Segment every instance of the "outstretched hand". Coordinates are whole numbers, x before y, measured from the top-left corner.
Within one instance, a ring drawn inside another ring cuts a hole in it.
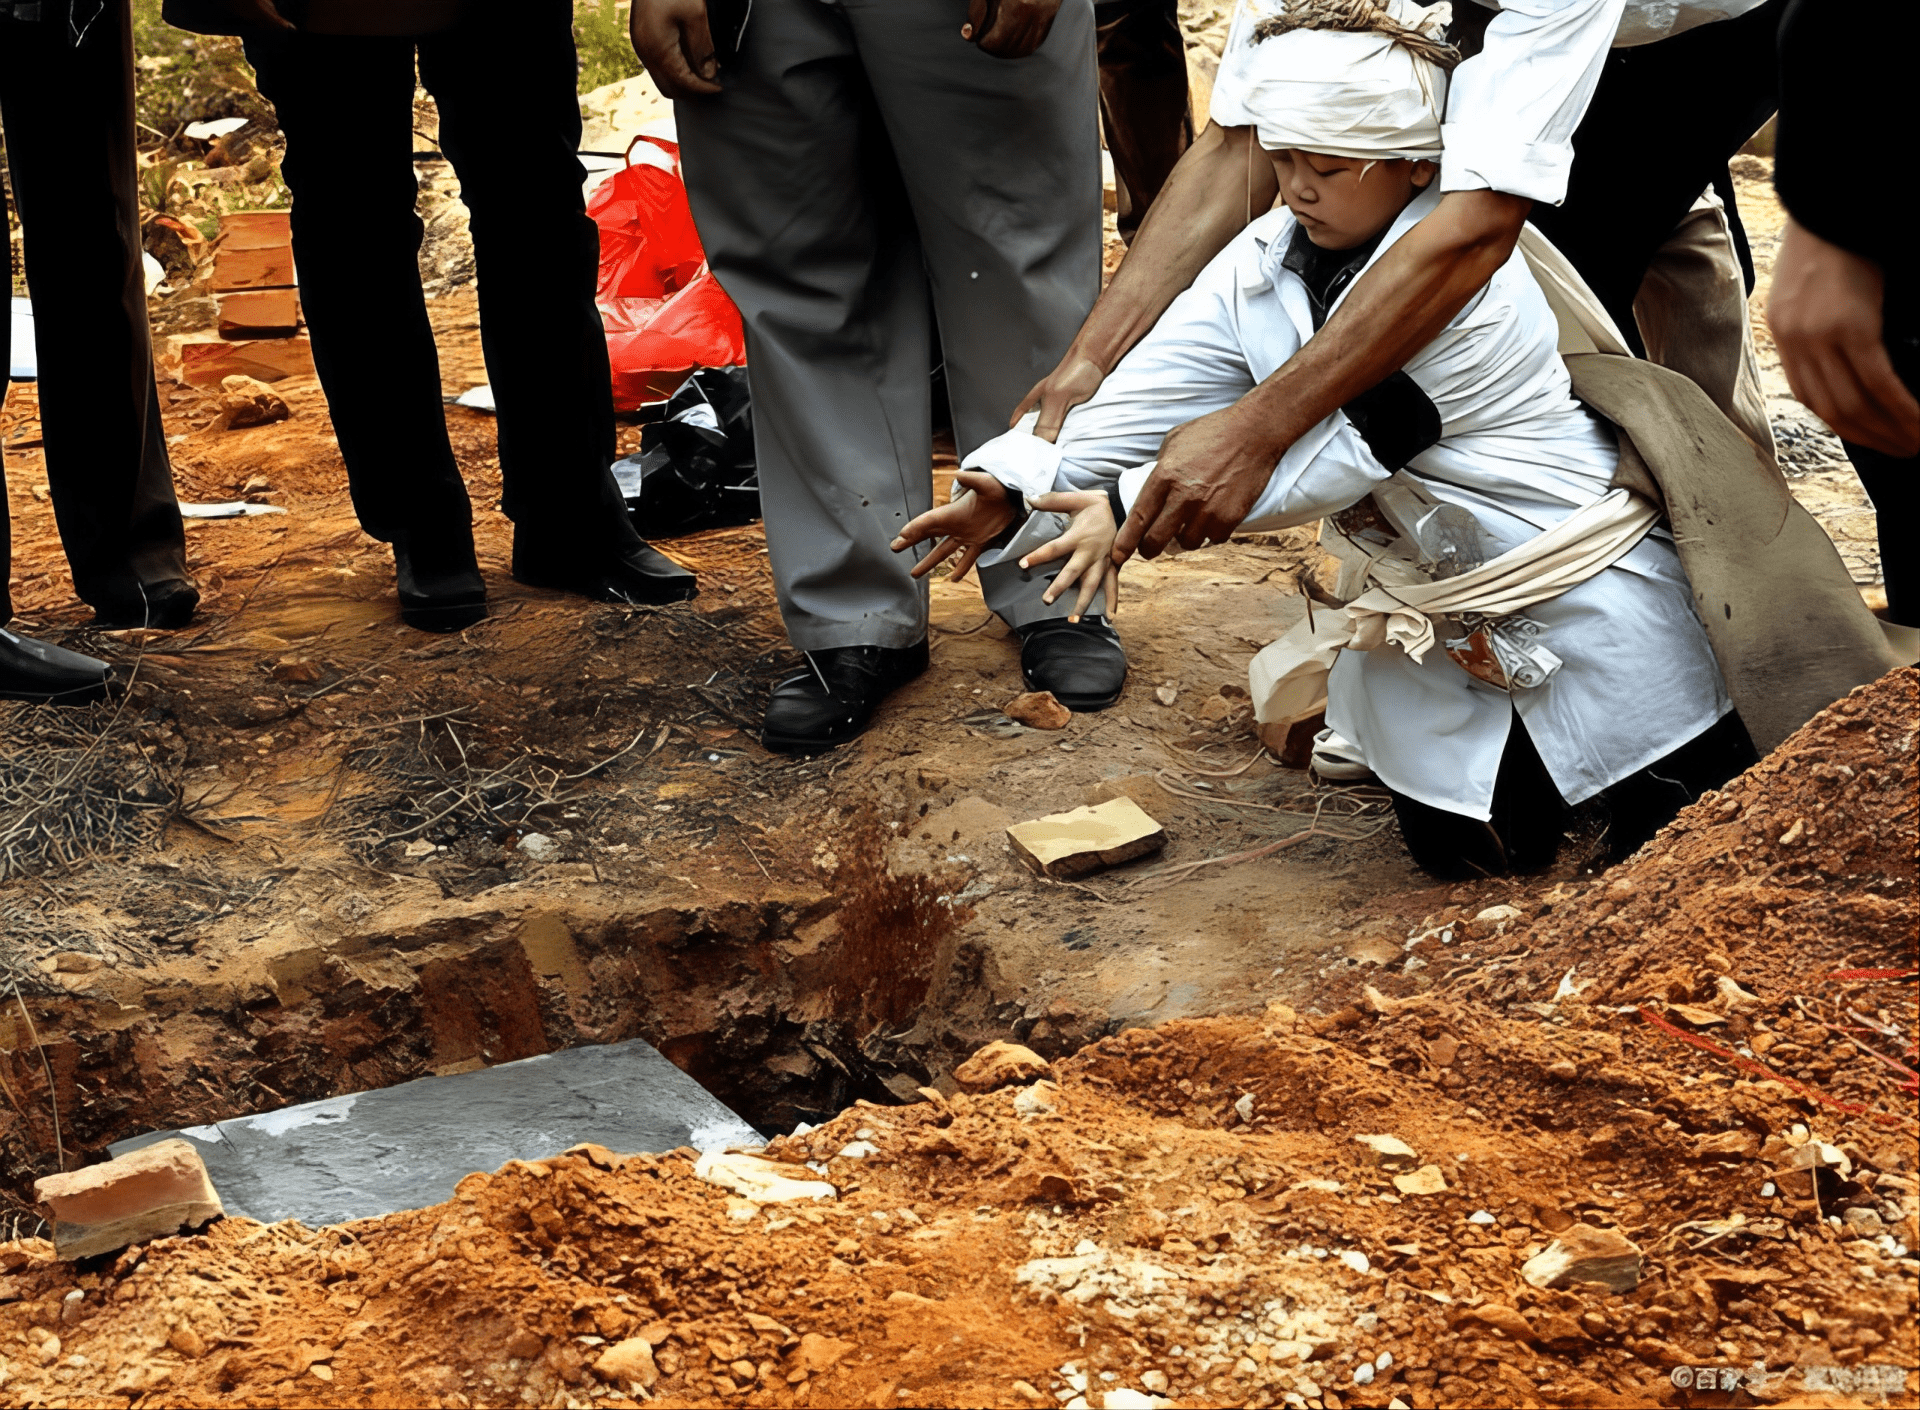
[[[1029,412],[1038,410],[1038,419],[1031,433],[1050,442],[1056,441],[1066,416],[1073,407],[1088,401],[1097,393],[1106,375],[1103,369],[1092,360],[1070,352],[1057,368],[1033,387],[1016,408],[1009,422],[1011,429]]]
[[[1136,550],[1151,560],[1175,540],[1188,549],[1226,540],[1253,509],[1279,456],[1266,437],[1250,433],[1242,403],[1205,415],[1168,433],[1158,459],[1117,536],[1112,554],[1115,565],[1123,564]]]
[[[910,570],[913,577],[925,577],[938,564],[957,553],[959,557],[949,576],[956,580],[965,576],[978,558],[1012,522],[1016,512],[1006,488],[990,474],[974,471],[956,472],[954,484],[962,489],[947,503],[912,519],[889,546],[896,553],[935,537],[941,541]]]
[[[630,19],[630,40],[638,58],[663,95],[673,100],[722,92],[716,78],[718,66],[707,17],[706,0],[633,0]]]
[[[961,29],[961,38],[970,40],[986,53],[1001,59],[1025,58],[1035,52],[1047,38],[1062,0],[969,0],[967,21]]]
[[[1111,559],[1116,529],[1108,499],[1104,492],[1052,492],[1028,501],[1034,509],[1068,513],[1071,523],[1060,536],[1030,552],[1019,561],[1023,569],[1065,556],[1070,559],[1043,595],[1043,602],[1052,603],[1077,582],[1080,587],[1071,620],[1078,623],[1102,588],[1106,590],[1106,614],[1112,617],[1118,606],[1118,569]]]

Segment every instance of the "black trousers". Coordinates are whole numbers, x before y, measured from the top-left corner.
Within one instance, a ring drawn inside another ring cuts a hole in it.
[[[1844,447],[1875,508],[1889,619],[1904,626],[1920,627],[1920,551],[1915,551],[1914,530],[1920,523],[1920,457],[1898,458],[1848,442]],[[1910,391],[1920,397],[1920,284],[1905,270],[1890,270],[1883,314],[1883,337],[1897,373]]]
[[[96,610],[136,618],[145,596],[188,582],[183,533],[158,403],[146,304],[135,170],[132,49],[129,0],[114,0],[93,23],[82,46],[70,47],[62,7],[50,4],[44,22],[0,21],[0,123],[4,123],[8,169],[22,225],[26,274],[34,308],[41,420],[52,504],[77,591]],[[10,619],[10,533],[0,465],[0,624]],[[11,318],[0,315],[0,371],[11,364]]]
[[[413,106],[416,73],[439,105],[441,149],[459,177],[476,253],[483,351],[496,402],[505,512],[516,524],[516,550],[526,542],[592,557],[616,556],[638,545],[612,475],[614,428],[607,346],[594,297],[599,251],[596,225],[585,215],[571,7],[562,0],[471,0],[454,28],[417,39],[281,33],[247,35],[244,49],[289,141],[282,174],[293,193],[292,236],[305,317],[360,522],[375,537],[471,535],[471,506],[447,436],[436,351],[416,262],[424,227],[414,211]]]
[[[1100,112],[1106,145],[1114,165],[1118,200],[1117,222],[1119,233],[1128,243],[1194,135],[1184,44],[1175,0],[1099,0],[1095,5]]]
[[[1751,290],[1753,273],[1727,170],[1728,162],[1774,112],[1778,101],[1777,33],[1787,0],[1769,0],[1741,17],[1703,25],[1657,43],[1611,51],[1593,100],[1573,139],[1574,153],[1566,202],[1558,208],[1535,204],[1529,219],[1566,255],[1604,304],[1638,355],[1644,353],[1631,307],[1653,256],[1706,188],[1716,186],[1725,202]]]
[[[1490,822],[1436,808],[1393,791],[1392,799],[1404,841],[1418,866],[1445,880],[1537,871],[1551,865],[1575,815],[1562,798],[1517,713],[1496,779]],[[1758,753],[1738,713],[1732,712],[1667,756],[1604,790],[1597,800],[1606,820],[1606,850],[1610,863],[1629,856],[1704,792],[1715,789],[1758,761]]]

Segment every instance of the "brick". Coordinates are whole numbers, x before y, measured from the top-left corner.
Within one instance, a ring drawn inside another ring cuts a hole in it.
[[[225,1213],[197,1150],[187,1141],[176,1139],[160,1142],[101,1164],[40,1179],[35,1184],[36,1197],[49,1213],[57,1256],[70,1260],[115,1250],[134,1243],[175,1234],[185,1226],[200,1225]]]
[[[221,249],[289,249],[291,242],[289,211],[259,211],[228,214],[221,217],[220,224]]]
[[[245,289],[295,285],[297,281],[292,249],[288,246],[260,248],[230,248],[222,244],[215,253],[212,288],[217,292]]]
[[[179,380],[195,386],[221,384],[227,376],[239,375],[270,383],[288,376],[313,374],[314,367],[310,345],[305,335],[271,339],[230,340],[198,335],[182,338],[175,344],[180,360]]]
[[[1162,849],[1166,840],[1165,830],[1128,796],[1021,823],[1006,829],[1015,852],[1037,871],[1056,878],[1076,876],[1103,867],[1116,865]]]
[[[225,339],[246,339],[292,335],[300,322],[298,290],[289,286],[224,293],[219,296],[218,333]]]

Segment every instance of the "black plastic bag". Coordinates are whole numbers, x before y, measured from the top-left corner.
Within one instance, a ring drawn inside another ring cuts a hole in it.
[[[744,367],[698,369],[666,402],[661,419],[643,426],[641,451],[615,462],[612,468],[639,533],[649,540],[672,538],[702,530],[753,523],[761,517],[747,372]]]

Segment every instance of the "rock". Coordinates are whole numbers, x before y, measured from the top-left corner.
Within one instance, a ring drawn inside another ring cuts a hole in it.
[[[1477,934],[1497,931],[1499,927],[1524,919],[1526,914],[1517,907],[1503,904],[1485,908],[1474,916],[1471,923]]]
[[[1394,1187],[1404,1195],[1426,1195],[1446,1192],[1447,1186],[1443,1172],[1437,1165],[1427,1164],[1409,1173],[1394,1176]]]
[[[47,1207],[53,1227],[56,1252],[62,1259],[75,1259],[115,1250],[136,1242],[177,1234],[183,1226],[203,1224],[225,1212],[198,1153],[190,1142],[178,1139],[158,1142],[124,1156],[80,1170],[44,1177],[35,1182],[36,1198]]]
[[[1050,692],[1028,692],[1014,697],[1002,710],[1010,719],[1037,729],[1056,730],[1066,728],[1071,722],[1073,713]]]
[[[1577,1080],[1579,1076],[1579,1070],[1577,1064],[1569,1059],[1560,1059],[1549,1065],[1546,1070],[1549,1075],[1560,1081],[1569,1082]]]
[[[1536,1339],[1535,1330],[1525,1317],[1513,1307],[1499,1304],[1484,1304],[1461,1313],[1460,1322],[1475,1321],[1492,1328],[1512,1340],[1532,1344]]]
[[[810,1332],[803,1335],[791,1356],[792,1367],[814,1376],[830,1370],[855,1349],[854,1342]]]
[[[208,1348],[205,1339],[188,1324],[183,1322],[173,1327],[169,1333],[167,1343],[171,1348],[182,1355],[195,1360],[204,1355]]]
[[[1479,1210],[1468,1216],[1467,1222],[1473,1225],[1487,1227],[1494,1225],[1496,1221],[1495,1216],[1485,1210]]]
[[[55,972],[79,974],[93,973],[104,967],[104,960],[97,956],[83,952],[62,952],[55,956]]]
[[[1150,1392],[1157,1393],[1165,1392],[1169,1388],[1170,1382],[1165,1372],[1155,1369],[1143,1373],[1140,1378],[1142,1386]]]
[[[1038,1081],[1016,1093],[1013,1104],[1014,1111],[1020,1115],[1043,1115],[1055,1111],[1054,1098],[1058,1091],[1057,1085],[1049,1081]]]
[[[508,1340],[505,1349],[508,1358],[530,1361],[537,1360],[545,1350],[545,1341],[535,1333],[525,1328],[521,1328],[516,1330]]]
[[[1719,997],[1727,1008],[1736,1010],[1760,1003],[1759,997],[1744,989],[1735,980],[1722,973],[1716,980],[1716,987]]]
[[[1525,1263],[1520,1271],[1524,1281],[1539,1289],[1557,1288],[1580,1282],[1598,1283],[1617,1293],[1632,1292],[1640,1283],[1643,1260],[1641,1248],[1617,1231],[1577,1223],[1560,1234],[1548,1248]]]
[[[1355,1272],[1364,1274],[1369,1271],[1371,1266],[1370,1261],[1365,1254],[1356,1250],[1344,1250],[1339,1252],[1337,1259]]]
[[[838,1193],[831,1183],[811,1178],[812,1172],[803,1166],[788,1165],[741,1153],[709,1152],[700,1156],[695,1165],[695,1176],[709,1183],[732,1190],[737,1194],[760,1205],[803,1199],[832,1198]]]
[[[1164,1399],[1129,1388],[1115,1388],[1103,1392],[1102,1403],[1104,1410],[1160,1410],[1171,1403]]]
[[[1366,1362],[1355,1368],[1352,1374],[1352,1381],[1358,1385],[1371,1384],[1375,1377],[1375,1369],[1371,1362]]]
[[[1255,1102],[1254,1096],[1249,1092],[1239,1097],[1234,1103],[1234,1110],[1244,1124],[1251,1124],[1254,1118]]]
[[[650,1344],[644,1338],[634,1337],[619,1342],[608,1348],[594,1364],[593,1369],[600,1378],[609,1382],[651,1388],[659,1379]]]
[[[1451,1034],[1441,1033],[1431,1040],[1428,1045],[1429,1056],[1436,1067],[1449,1068],[1457,1056],[1460,1044]]]
[[[1841,1217],[1848,1231],[1866,1237],[1876,1237],[1885,1231],[1885,1224],[1880,1214],[1871,1208],[1857,1206],[1846,1209]]]
[[[1014,1084],[1027,1084],[1050,1072],[1050,1064],[1030,1048],[997,1039],[978,1050],[953,1072],[955,1083],[972,1092],[983,1093]]]
[[[1697,1139],[1695,1146],[1695,1156],[1700,1159],[1736,1162],[1758,1156],[1761,1144],[1759,1137],[1750,1130],[1736,1128]]]
[[[519,839],[518,850],[531,861],[544,862],[557,858],[562,850],[559,842],[547,835],[535,832],[526,834]]]
[[[438,850],[437,845],[423,838],[416,838],[406,844],[402,850],[405,857],[412,858],[419,858],[431,855]]]
[[[1160,850],[1167,840],[1165,830],[1130,798],[1120,798],[1096,805],[1086,806],[1010,826],[1006,831],[1016,853],[1039,873],[1058,878],[1078,876],[1101,868],[1117,865]]]
[[[320,681],[324,674],[322,667],[308,659],[288,656],[282,658],[270,669],[269,674],[272,679],[283,684],[312,684]]]
[[[1670,1014],[1692,1027],[1701,1028],[1724,1024],[1726,1020],[1724,1016],[1709,1009],[1694,1005],[1678,1003],[1670,1003],[1667,1007]]]
[[[1024,1400],[1033,1405],[1042,1405],[1048,1403],[1048,1397],[1036,1387],[1024,1380],[1015,1380],[1012,1384],[1011,1389]]]
[[[1155,687],[1154,696],[1161,705],[1169,707],[1174,705],[1178,696],[1178,687],[1171,683]]]
[[[1382,1134],[1361,1134],[1354,1137],[1355,1141],[1367,1147],[1373,1164],[1389,1171],[1412,1171],[1420,1164],[1417,1151],[1396,1137]]]

